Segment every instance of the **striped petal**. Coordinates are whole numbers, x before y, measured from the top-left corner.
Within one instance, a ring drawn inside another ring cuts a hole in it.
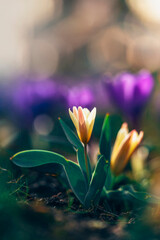
[[[85,121],[85,116],[81,107],[78,107],[78,119],[80,124],[83,124]]]
[[[85,116],[81,107],[79,107],[78,110],[79,127],[80,140],[84,143],[86,144],[87,142],[87,138],[88,134],[85,118]]]

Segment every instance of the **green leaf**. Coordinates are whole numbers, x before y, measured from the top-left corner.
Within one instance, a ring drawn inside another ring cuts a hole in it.
[[[88,179],[86,169],[85,161],[84,148],[81,148],[77,150],[77,159],[80,166],[86,182],[87,190],[88,188]],[[90,162],[88,156],[87,157],[88,164],[89,176],[89,183],[90,181],[92,176],[92,172]]]
[[[126,199],[133,201],[136,199],[136,200],[147,203],[152,204],[160,204],[160,198],[157,197],[152,195],[152,194],[145,192],[140,192],[135,190],[132,185],[126,185],[116,190],[106,191],[106,196],[109,200],[113,201],[115,200],[116,202],[118,198],[119,201],[128,200]]]
[[[62,156],[59,154],[53,152],[40,150],[31,150],[27,151],[23,151],[18,153],[14,155],[11,159],[17,166],[24,167],[35,167],[46,164],[51,163],[57,163],[62,165],[64,169],[69,183],[71,188],[76,196],[80,201],[83,205],[86,192],[86,187],[83,175],[82,174],[80,167],[75,163],[69,160],[67,160]]]
[[[88,179],[86,171],[85,160],[84,151],[84,147],[83,145],[74,133],[67,125],[62,119],[59,119],[60,122],[66,136],[68,140],[76,149],[77,155],[77,159],[79,164],[84,177],[86,184],[87,189],[88,187]],[[88,159],[89,175],[89,180],[91,179],[91,175],[92,175],[90,163],[89,158],[86,159]]]
[[[111,171],[110,167],[109,166],[108,172],[105,183],[105,189],[108,190],[112,189],[114,177]]]
[[[86,196],[85,201],[85,205],[87,208],[91,206],[91,204],[96,205],[98,204],[101,194],[103,188],[105,183],[106,178],[108,171],[109,166],[109,162],[105,160],[104,156],[102,154],[98,161],[95,169],[92,175],[92,178],[89,187],[89,189]]]
[[[62,119],[59,119],[60,123],[65,134],[68,140],[76,149],[83,148],[83,146],[81,142],[74,133]]]
[[[99,146],[100,150],[100,152],[110,163],[111,147],[111,133],[109,115],[110,114],[106,114],[106,116],[104,120],[101,133]]]
[[[152,204],[157,204],[159,203],[160,205],[160,198],[157,197],[151,194],[146,192],[142,192],[136,191],[132,185],[127,185],[123,187],[123,191],[128,191],[132,197],[133,197],[140,201],[146,202]]]
[[[135,181],[132,180],[124,174],[119,174],[121,175],[116,176],[112,173],[111,168],[109,168],[109,172],[107,176],[106,183],[105,181],[105,186],[106,190],[117,189],[122,186],[131,184],[135,184]]]

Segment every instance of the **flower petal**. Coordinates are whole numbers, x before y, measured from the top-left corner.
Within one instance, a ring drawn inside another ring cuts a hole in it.
[[[78,107],[78,119],[80,124],[83,124],[85,122],[85,118],[82,107]]]
[[[83,112],[86,118],[87,119],[90,113],[90,112],[86,107],[85,109],[84,107]]]
[[[76,128],[77,132],[78,135],[80,140],[85,144],[87,144],[91,136],[91,135],[93,128],[94,123],[96,114],[96,108],[95,108],[90,112],[87,108],[83,108],[80,106],[79,105],[78,110],[74,105],[73,109],[73,113],[69,108],[69,114]]]
[[[130,149],[128,153],[128,156],[126,157],[130,158],[131,156],[135,151],[141,142],[143,138],[143,136],[144,134],[142,130],[139,134],[138,136],[138,133],[134,130],[133,129],[132,134],[131,140]]]
[[[88,128],[88,136],[87,141],[89,141],[90,140],[93,129],[94,124],[95,120],[94,118],[93,120]]]
[[[95,121],[96,113],[96,107],[94,107],[92,111],[90,113],[87,120],[88,120],[88,121],[89,126],[94,119]]]
[[[112,152],[112,157],[114,160],[117,156],[117,155],[121,148],[124,143],[129,136],[128,124],[127,123],[123,123],[119,131],[118,132],[115,142]]]
[[[84,110],[80,107],[78,107],[78,111],[79,127],[79,133],[80,137],[79,135],[81,141],[86,144],[87,142],[88,131],[87,128],[85,118],[83,111]]]
[[[73,108],[73,113],[77,120],[78,120],[78,111],[76,107],[74,105]]]
[[[78,118],[77,120],[75,116],[70,109],[69,110],[69,114],[73,123],[74,124],[77,131],[79,131]]]
[[[128,134],[120,148],[114,156],[112,153],[111,160],[111,168],[115,175],[117,175],[122,172],[122,171],[125,167],[127,163],[127,158],[130,147],[130,142],[132,135],[130,134]]]
[[[86,122],[87,127],[88,131],[88,142],[90,140],[93,129],[94,124],[96,115],[96,108],[94,108],[91,112]]]

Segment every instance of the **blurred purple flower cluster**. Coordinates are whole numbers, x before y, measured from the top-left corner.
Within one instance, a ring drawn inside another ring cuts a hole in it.
[[[67,105],[67,91],[65,86],[57,83],[51,79],[28,79],[24,78],[17,81],[12,87],[11,102],[13,109],[13,113],[17,114],[16,115],[15,117],[19,120],[20,120],[22,125],[30,126],[32,123],[35,117],[42,114],[46,114],[52,117],[56,116],[60,114],[66,109]]]
[[[103,82],[98,78],[92,78],[77,79],[71,83],[65,78],[56,78],[51,79],[39,78],[30,78],[22,77],[15,81],[9,86],[3,87],[1,96],[2,100],[0,106],[0,114],[6,111],[19,127],[26,128],[32,128],[35,117],[42,115],[46,115],[54,120],[63,115],[68,113],[68,108],[72,108],[74,106],[79,106],[86,107],[90,109],[94,107],[94,106],[98,108],[98,112],[104,112],[102,113],[111,112],[112,102],[131,120],[134,121],[140,118],[142,112],[152,92],[154,86],[154,82],[153,78],[149,72],[143,70],[137,74],[133,74],[126,72],[119,74],[113,78],[105,77]],[[6,108],[3,108],[5,104]]]
[[[104,80],[104,84],[106,91],[110,98],[113,102],[123,113],[125,115],[133,122],[140,118],[145,106],[147,103],[150,97],[154,87],[154,80],[152,76],[149,72],[145,70],[142,70],[136,74],[132,74],[128,72],[124,72],[115,76],[112,80],[108,77],[107,76]]]
[[[35,118],[40,115],[44,114],[48,115],[54,119],[64,114],[68,113],[68,108],[72,108],[74,106],[80,106],[90,108],[95,106],[100,108],[99,109],[107,108],[107,104],[108,100],[100,80],[93,81],[89,79],[83,79],[79,82],[77,80],[74,84],[70,85],[65,84],[66,79],[47,79],[21,78],[15,82],[11,88],[11,94],[9,97],[12,108],[13,117],[19,122],[21,126],[31,126]]]

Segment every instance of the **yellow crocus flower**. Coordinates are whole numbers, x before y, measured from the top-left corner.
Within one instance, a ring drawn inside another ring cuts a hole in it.
[[[94,109],[90,112],[87,108],[83,108],[79,106],[77,109],[74,105],[73,109],[73,113],[69,108],[69,114],[74,124],[77,131],[78,136],[81,142],[85,144],[87,144],[89,141],[91,137],[92,132],[95,120],[96,114],[96,108],[92,108]]]
[[[119,175],[123,170],[127,164],[129,160],[129,159],[141,142],[143,137],[143,131],[140,131],[139,135],[136,130],[131,130],[133,131],[129,132],[127,123],[123,123],[117,135],[117,137],[112,151],[111,158],[111,168],[112,172],[116,175]]]

